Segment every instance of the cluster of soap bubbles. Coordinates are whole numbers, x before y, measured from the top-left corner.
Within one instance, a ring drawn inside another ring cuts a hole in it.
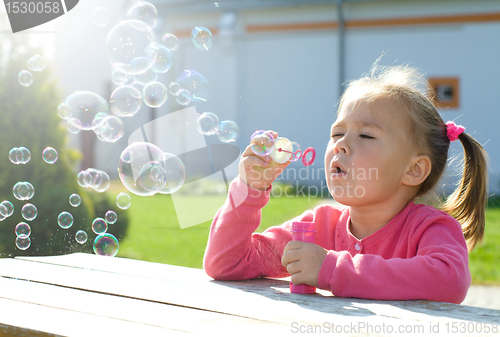
[[[15,230],[16,238],[15,243],[17,248],[21,250],[25,250],[29,248],[31,244],[30,233],[31,235],[31,228],[28,223],[23,222],[21,222],[16,225]]]
[[[96,191],[100,193],[104,192],[109,189],[110,183],[110,178],[108,174],[104,171],[93,168],[88,168],[88,169],[80,171],[77,176],[77,181],[80,186],[86,188],[92,188]]]
[[[0,203],[0,221],[2,221],[9,217],[13,214],[14,210],[14,206],[13,205],[10,201],[6,200],[5,200]]]
[[[296,161],[302,158],[302,162],[305,166],[309,166],[314,162],[316,154],[314,148],[310,147],[303,151],[298,143],[283,137],[274,138],[270,132],[263,130],[255,131],[250,138],[251,148],[254,153],[260,156],[264,156],[268,155],[276,162],[281,164],[290,161]]]
[[[233,121],[229,120],[219,121],[219,118],[214,113],[210,112],[204,112],[198,116],[197,121],[197,129],[201,134],[206,135],[217,135],[218,139],[223,142],[227,143],[235,141],[238,139],[240,131],[238,125]]]
[[[137,195],[144,196],[153,195],[157,193],[166,194],[170,194],[175,192],[181,187],[185,180],[185,166],[177,156],[163,151],[156,145],[144,142],[137,142],[131,144],[123,150],[120,156],[118,164],[118,173],[121,181],[126,188],[131,192]]]
[[[18,182],[14,185],[13,189],[13,193],[14,197],[18,200],[29,200],[34,196],[35,190],[32,184],[28,182]]]
[[[114,256],[118,253],[118,240],[112,234],[106,233],[108,229],[108,224],[116,224],[118,217],[115,211],[108,210],[103,218],[96,218],[92,223],[92,229],[97,236],[94,241],[93,245],[93,249],[96,254]],[[21,222],[16,225],[15,230],[16,237],[15,244],[18,249],[23,250],[27,250],[31,245],[31,227],[27,222],[35,220],[38,214],[36,206],[30,203],[26,203],[21,210],[21,214],[26,222]],[[106,172],[92,168],[79,172],[77,179],[81,187],[89,187],[99,192],[104,192],[110,187],[110,180],[109,176]],[[31,183],[26,181],[20,181],[15,184],[12,191],[15,198],[22,201],[26,201],[32,199],[35,193],[35,189]],[[31,160],[31,152],[25,147],[15,147],[9,151],[9,160],[15,164],[25,164]],[[58,215],[57,223],[61,229],[68,229],[72,227],[74,223],[73,215],[70,212],[64,211]],[[14,206],[9,200],[5,200],[0,203],[0,222],[13,215],[14,211]],[[47,163],[52,164],[56,162],[58,158],[58,153],[54,148],[48,147],[43,150],[42,159]],[[117,198],[117,206],[122,209],[126,209],[130,207],[131,201],[127,193],[120,193]],[[83,230],[78,230],[75,235],[75,240],[80,244],[86,244],[89,235]],[[80,195],[74,193],[69,196],[69,204],[73,207],[79,207],[82,201]]]
[[[108,114],[109,110],[109,105],[107,101],[99,95],[95,93],[87,91],[77,91],[66,98],[65,102],[59,104],[57,113],[61,119],[66,120],[67,124],[67,128],[70,133],[76,134],[83,130],[93,130],[99,140],[112,143],[120,139],[124,133],[124,125],[122,121],[119,117]],[[129,97],[124,97],[125,100]]]
[[[31,154],[29,150],[25,147],[15,147],[10,150],[9,155],[9,159],[12,163],[17,164],[26,164],[30,161],[31,157]]]
[[[43,71],[46,67],[46,61],[44,57],[42,55],[36,54],[28,60],[28,68],[32,71],[38,72]],[[20,84],[26,87],[29,87],[33,82],[33,77],[32,73],[28,70],[23,70],[19,72],[18,76],[18,80]]]

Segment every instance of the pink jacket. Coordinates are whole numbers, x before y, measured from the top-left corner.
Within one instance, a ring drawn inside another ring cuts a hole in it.
[[[330,291],[336,296],[388,300],[399,300],[422,299],[446,302],[461,303],[464,299],[471,281],[466,243],[459,222],[447,214],[430,206],[416,204],[412,201],[386,225],[375,233],[359,241],[349,231],[349,208],[328,205],[320,206],[278,226],[269,228],[263,233],[253,233],[260,224],[261,210],[269,200],[270,190],[263,192],[249,188],[241,179],[237,178],[230,185],[229,198],[216,215],[213,221],[204,258],[204,269],[209,276],[221,280],[237,280],[264,277],[284,277],[289,275],[281,260],[284,247],[291,239],[291,226],[293,221],[314,221],[316,225],[316,243],[329,251],[318,274],[318,287]],[[232,211],[230,199],[245,201]]]

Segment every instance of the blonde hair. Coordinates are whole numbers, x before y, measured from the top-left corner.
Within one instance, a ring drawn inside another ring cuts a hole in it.
[[[350,83],[340,100],[338,112],[342,111],[343,106],[354,98],[358,99],[362,97],[364,102],[373,102],[378,99],[387,99],[402,111],[407,118],[409,143],[418,151],[428,156],[432,164],[430,174],[420,186],[415,198],[422,199],[436,193],[435,188],[446,168],[450,143],[447,133],[447,126],[432,103],[433,98],[429,94],[428,82],[420,72],[408,66],[400,66],[382,67],[375,64],[369,73],[361,78]],[[459,137],[464,149],[464,158],[463,173],[457,188],[445,201],[439,208],[452,216],[460,222],[470,252],[482,238],[484,233],[485,219],[485,210],[487,198],[487,154],[481,145],[471,136],[464,132]]]

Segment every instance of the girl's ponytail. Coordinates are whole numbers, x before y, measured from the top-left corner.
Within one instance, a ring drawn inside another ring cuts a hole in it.
[[[462,144],[464,149],[464,161],[463,174],[457,189],[450,195],[442,206],[442,210],[448,213],[461,223],[465,239],[466,239],[469,251],[472,251],[476,244],[481,241],[484,232],[485,222],[485,210],[487,199],[487,181],[488,177],[487,164],[487,153],[479,143],[471,136],[463,132],[458,137]]]

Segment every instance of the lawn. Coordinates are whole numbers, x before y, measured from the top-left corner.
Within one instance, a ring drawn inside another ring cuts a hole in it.
[[[118,256],[148,261],[198,268],[202,268],[202,260],[208,237],[211,220],[194,226],[181,229],[176,214],[173,201],[171,195],[155,195],[151,197],[139,197],[130,193],[132,200],[132,206],[127,210],[130,223],[126,237],[120,241],[120,248]],[[304,197],[282,198],[272,198],[262,212],[262,222],[257,231],[262,231],[271,226],[280,224],[312,208],[318,203],[318,199]],[[205,204],[209,204],[212,209],[211,216],[215,215],[216,210],[225,203],[226,195],[189,196],[175,195],[176,206],[179,202],[191,205],[193,213],[205,212],[203,208]],[[113,198],[118,193],[112,193]]]
[[[132,206],[127,210],[130,221],[127,235],[120,243],[120,250],[118,256],[148,261],[198,268],[202,268],[202,260],[208,237],[211,220],[198,225],[181,229],[176,214],[173,201],[171,195],[157,195],[150,197],[140,197],[129,193],[132,198]],[[483,241],[470,255],[469,261],[473,284],[491,284],[500,285],[500,269],[498,265],[500,258],[500,208],[490,207],[486,213],[486,222],[485,237]],[[318,198],[296,197],[290,198],[282,197],[277,199],[272,197],[267,205],[262,211],[262,222],[257,231],[262,231],[271,226],[280,224],[316,206],[322,200]],[[203,212],[203,205],[207,204],[216,209],[225,202],[225,195],[189,196],[176,196],[176,205],[179,200],[191,206],[193,214]],[[110,196],[115,197],[120,190],[114,188]]]

